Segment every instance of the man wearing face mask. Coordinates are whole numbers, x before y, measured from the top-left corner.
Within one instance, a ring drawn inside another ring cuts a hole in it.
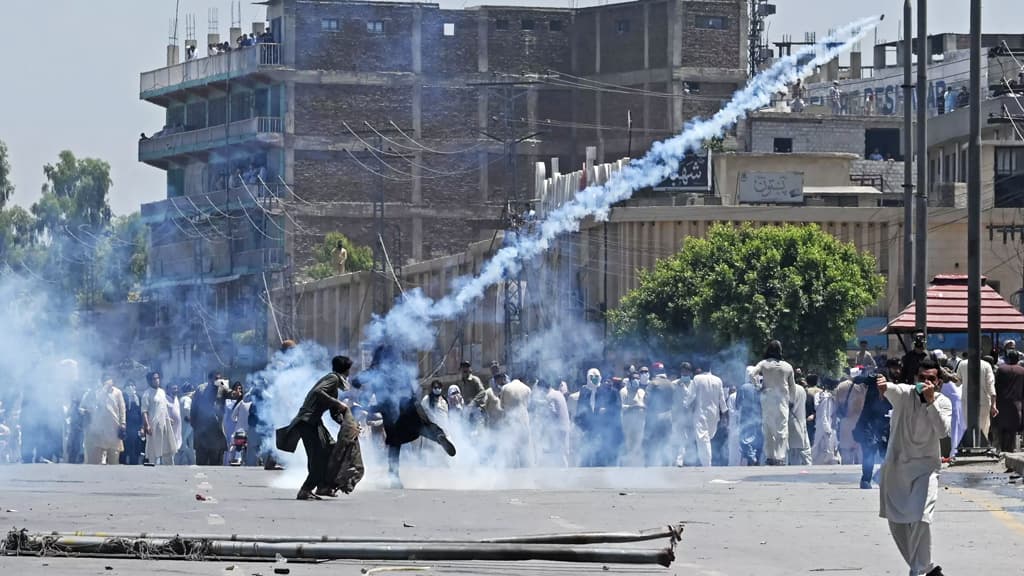
[[[601,372],[596,368],[592,368],[587,371],[586,382],[580,391],[574,420],[581,433],[580,456],[579,466],[588,467],[596,466],[599,458],[600,444],[600,437],[598,429],[598,402],[597,391],[601,381]]]
[[[641,388],[640,373],[635,372],[630,375],[625,386],[620,391],[622,410],[622,424],[624,436],[624,444],[621,465],[628,466],[643,466],[643,456],[642,445],[645,415],[645,390]]]
[[[695,426],[696,415],[694,406],[695,398],[693,379],[694,370],[690,362],[682,362],[679,369],[680,378],[675,381],[675,389],[678,396],[675,400],[672,414],[673,424],[673,438],[677,448],[676,466],[696,466],[700,463],[697,451],[697,432]]]
[[[646,390],[650,382],[650,375],[649,368],[645,366],[642,366],[639,371],[639,384],[640,388]]]
[[[656,374],[651,380],[645,392],[645,418],[643,438],[643,448],[646,466],[668,466],[672,464],[675,456],[675,446],[671,441],[673,426],[673,411],[677,398],[676,385],[666,377],[662,370],[656,369]]]
[[[877,378],[878,391],[892,404],[892,412],[888,450],[880,480],[880,516],[887,519],[893,539],[909,567],[911,576],[942,576],[942,569],[931,562],[931,526],[938,493],[938,472],[941,467],[940,440],[950,435],[952,408],[951,401],[939,392],[939,366],[929,357],[917,363],[915,384],[893,384],[884,375]]]

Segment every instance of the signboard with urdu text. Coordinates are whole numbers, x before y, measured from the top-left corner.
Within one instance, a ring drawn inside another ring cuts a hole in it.
[[[738,199],[739,203],[758,204],[803,204],[803,174],[798,172],[741,172],[738,181]]]

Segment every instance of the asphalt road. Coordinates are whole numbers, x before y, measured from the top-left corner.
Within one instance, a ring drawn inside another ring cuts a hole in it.
[[[688,523],[673,567],[481,562],[412,564],[431,568],[421,574],[524,574],[795,575],[800,574],[903,575],[907,572],[882,520],[877,517],[878,491],[858,489],[859,470],[852,467],[562,470],[501,471],[469,476],[446,470],[406,469],[406,490],[385,490],[369,479],[351,496],[323,502],[295,502],[294,475],[257,469],[176,467],[110,467],[51,465],[0,466],[0,526],[38,531],[136,532],[366,536],[416,539],[475,538],[572,531],[639,530],[681,521]],[[1024,548],[1024,486],[1010,484],[1000,465],[977,464],[944,471],[934,534],[937,560],[948,574],[1020,574]],[[244,576],[273,574],[273,564],[12,557],[0,557],[0,575],[71,575],[198,574]],[[318,565],[288,564],[291,575],[358,575],[362,570],[409,563],[339,561]],[[213,498],[206,502],[196,501],[197,492]]]

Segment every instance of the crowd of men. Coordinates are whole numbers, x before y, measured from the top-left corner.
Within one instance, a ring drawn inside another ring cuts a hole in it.
[[[743,378],[721,375],[722,366],[683,361],[672,372],[661,362],[625,367],[619,375],[591,367],[581,384],[512,377],[495,361],[484,383],[464,361],[457,381],[431,381],[416,408],[459,445],[469,446],[483,464],[503,467],[618,466],[722,466],[862,464],[862,487],[870,488],[886,451],[891,407],[873,384],[877,373],[894,382],[911,382],[921,360],[932,357],[942,368],[941,392],[954,404],[952,431],[943,456],[953,463],[966,428],[967,359],[926,350],[922,334],[903,358],[875,358],[863,343],[849,372],[837,380],[809,373],[784,361],[780,342],[771,342],[759,363],[747,367]],[[261,450],[265,428],[258,425],[264,399],[259,386],[247,392],[240,381],[232,385],[213,370],[202,384],[164,383],[157,372],[148,373],[144,390],[105,374],[93,388],[78,390],[64,407],[50,399],[25,399],[18,422],[0,405],[0,461],[127,464],[276,465],[272,455]],[[982,363],[982,385],[978,427],[983,442],[993,450],[1016,451],[1024,421],[1024,369],[1012,341]],[[365,450],[386,450],[388,445],[381,414],[367,408],[380,404],[368,391],[351,389],[341,395],[359,428]],[[425,465],[447,465],[434,447],[420,443],[414,447]]]
[[[23,396],[19,410],[10,412],[0,403],[0,462],[97,464],[206,465],[255,465],[260,459],[256,406],[261,398],[258,392],[246,394],[242,382],[231,384],[216,371],[210,371],[207,382],[197,385],[162,382],[159,371],[145,374],[146,388],[140,393],[132,379],[117,383],[114,374],[102,373],[97,386],[73,386],[70,398],[65,404],[50,397]],[[74,361],[66,360],[61,364],[65,369],[75,372]]]

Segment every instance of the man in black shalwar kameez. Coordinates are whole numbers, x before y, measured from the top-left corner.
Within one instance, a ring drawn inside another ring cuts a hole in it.
[[[442,428],[430,420],[422,408],[412,388],[401,381],[400,371],[392,371],[400,360],[394,357],[394,350],[382,345],[374,353],[370,370],[378,373],[370,378],[376,402],[370,411],[380,413],[382,417],[385,434],[385,444],[388,449],[389,482],[392,488],[402,488],[399,472],[401,446],[422,437],[438,443],[449,456],[455,456],[456,450]]]
[[[289,425],[277,430],[277,448],[292,453],[296,448],[300,438],[307,456],[307,476],[296,498],[302,500],[321,499],[313,491],[319,488],[318,492],[327,493],[332,491],[333,485],[327,478],[329,461],[334,442],[322,419],[324,413],[329,410],[334,414],[343,414],[348,411],[348,407],[338,399],[338,390],[347,385],[344,379],[352,365],[352,360],[344,356],[337,356],[332,359],[332,372],[321,378],[308,393],[296,416]]]

